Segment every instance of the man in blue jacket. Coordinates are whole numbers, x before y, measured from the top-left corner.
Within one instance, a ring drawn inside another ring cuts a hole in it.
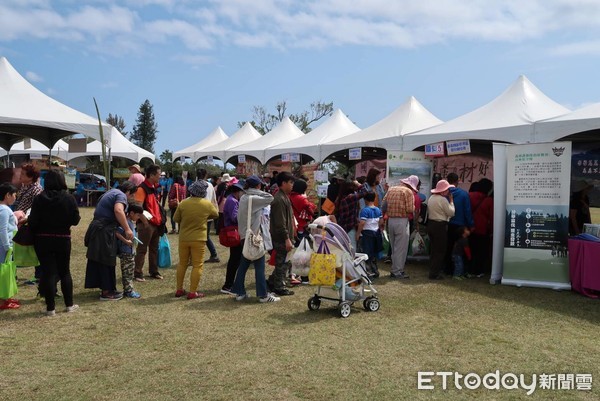
[[[470,200],[468,193],[464,190],[458,187],[459,183],[458,176],[456,173],[449,173],[447,176],[447,181],[455,187],[450,189],[454,202],[455,210],[455,215],[449,220],[447,233],[448,235],[447,247],[444,272],[448,275],[452,275],[454,270],[451,256],[453,247],[458,235],[456,235],[458,228],[462,226],[467,227],[472,230],[474,226],[474,221],[472,216]]]

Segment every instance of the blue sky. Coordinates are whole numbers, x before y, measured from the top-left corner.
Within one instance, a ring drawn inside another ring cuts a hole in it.
[[[43,92],[80,111],[95,116],[93,97],[97,99],[103,118],[110,113],[123,116],[130,131],[134,124],[139,106],[148,98],[153,105],[159,132],[155,148],[158,154],[166,149],[175,151],[193,144],[220,125],[229,136],[237,130],[237,122],[251,119],[254,104],[273,110],[276,103],[286,99],[290,113],[304,111],[313,100],[331,101],[362,129],[376,123],[413,95],[439,119],[449,120],[488,103],[523,73],[550,98],[572,109],[600,101],[600,82],[597,78],[600,56],[600,0],[521,0],[513,1],[439,0],[435,1],[383,0],[247,0],[89,0],[1,0],[0,5],[0,56],[5,56],[18,71]]]

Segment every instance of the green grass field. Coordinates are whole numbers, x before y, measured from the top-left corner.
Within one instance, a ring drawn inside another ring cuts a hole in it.
[[[355,399],[392,400],[520,400],[598,400],[600,392],[599,343],[600,302],[575,293],[488,284],[487,279],[429,282],[426,264],[413,264],[406,267],[411,279],[401,282],[385,279],[390,267],[382,264],[385,273],[376,283],[382,307],[377,313],[365,312],[359,304],[347,319],[339,318],[333,304],[324,304],[318,312],[308,311],[306,304],[314,289],[307,286],[296,288],[296,295],[272,304],[259,304],[255,298],[241,304],[217,291],[223,283],[228,250],[220,248],[221,265],[206,265],[200,288],[208,295],[202,300],[175,299],[175,269],[163,269],[165,280],[135,284],[143,299],[99,302],[97,290],[84,290],[85,254],[83,236],[91,217],[91,209],[82,209],[82,223],[74,230],[71,268],[75,285],[75,300],[82,308],[74,314],[65,314],[59,299],[56,317],[41,317],[44,305],[32,287],[20,287],[21,310],[0,311],[2,361],[0,371],[0,400],[344,400]],[[417,371],[453,371],[483,375],[496,371],[519,374],[593,374],[592,391],[538,389],[529,398],[523,390],[473,390],[441,389],[441,379],[434,379],[435,390],[417,390]],[[20,281],[33,275],[32,267],[18,270]],[[174,264],[177,260],[177,236],[170,236]],[[250,269],[247,280],[254,296],[254,278]]]

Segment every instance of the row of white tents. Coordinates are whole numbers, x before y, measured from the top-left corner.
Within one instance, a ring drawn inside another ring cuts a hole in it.
[[[99,129],[99,123],[97,119],[73,109],[47,96],[32,85],[15,70],[5,57],[0,57],[0,157],[9,154],[51,154],[69,160],[85,156],[97,156],[102,154],[102,144]],[[131,143],[115,128],[108,124],[102,123],[106,153],[138,161],[145,157],[155,160],[155,155]],[[69,145],[60,139],[75,134],[82,134],[96,140],[87,145],[86,152],[69,152]],[[30,138],[31,142],[26,143],[25,138]]]
[[[443,123],[412,96],[408,100],[383,119],[362,130],[349,120],[339,108],[326,120],[312,131],[304,135],[287,117],[271,131],[262,137],[248,122],[229,138],[219,126],[202,141],[174,153],[174,157],[188,157],[196,160],[210,156],[225,161],[235,162],[234,158],[239,155],[251,156],[264,164],[287,153],[298,153],[307,155],[319,163],[354,148],[375,148],[410,151],[418,149],[425,145],[451,140],[467,139],[476,141],[501,142],[514,144],[552,142],[573,134],[600,129],[600,102],[572,112],[549,98],[524,76],[520,76],[507,90],[487,104],[473,111]]]

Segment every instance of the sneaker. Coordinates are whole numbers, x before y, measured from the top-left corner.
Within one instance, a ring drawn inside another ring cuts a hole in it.
[[[124,297],[130,298],[137,299],[141,298],[141,294],[133,290],[131,291],[124,292]]]
[[[65,311],[69,313],[71,313],[77,311],[79,309],[79,305],[75,304],[73,305],[68,307],[67,306]]]
[[[211,257],[204,262],[206,263],[220,263],[220,260],[218,256],[214,256],[216,257]]]
[[[165,279],[164,278],[160,273],[155,273],[150,276],[150,277],[154,279],[161,280]]]
[[[239,302],[244,301],[251,298],[251,296],[247,294],[240,294],[242,295],[237,295],[235,298],[235,300]]]
[[[453,276],[453,279],[456,280],[461,281],[465,279],[461,276]]]
[[[189,292],[187,295],[187,299],[189,300],[199,298],[201,298],[205,297],[205,294],[200,292]]]
[[[45,316],[46,316],[50,317],[55,316],[56,313],[55,310],[49,310],[51,311],[47,311],[45,312]]]
[[[273,291],[276,295],[283,296],[290,296],[294,295],[294,291],[287,289],[288,288],[284,288],[282,289]]]
[[[232,290],[232,288],[223,286],[220,291],[221,293],[226,294],[232,295],[236,295]]]
[[[34,278],[33,278],[24,282],[23,284],[26,285],[30,286],[34,286],[38,284],[38,280]]]
[[[477,278],[481,278],[485,276],[485,274],[483,273],[478,274],[476,276]]]
[[[307,285],[309,284],[309,277],[307,276],[301,276],[301,280],[302,284]]]
[[[259,302],[262,303],[277,302],[281,300],[281,298],[279,297],[274,296],[274,295],[269,293],[267,296],[259,298]]]
[[[113,292],[115,293],[110,293],[103,295],[101,295],[99,299],[102,301],[117,301],[123,298],[123,293],[119,292]]]
[[[179,289],[181,290],[177,290],[175,294],[175,297],[179,298],[187,294],[187,292],[183,289]]]
[[[409,279],[410,277],[405,272],[401,272],[401,273],[396,275],[396,274],[391,273],[390,276],[391,279]]]
[[[137,275],[134,279],[135,281],[140,282],[144,282],[146,281],[144,277],[138,276]]]
[[[7,300],[0,304],[0,310],[12,309],[16,309],[20,308],[20,304],[12,302],[10,302]]]

